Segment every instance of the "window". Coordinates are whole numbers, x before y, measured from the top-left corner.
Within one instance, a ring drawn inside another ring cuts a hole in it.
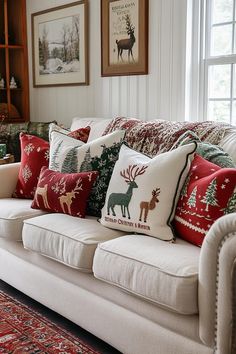
[[[204,118],[209,120],[226,122],[236,125],[236,0],[205,0],[205,47],[203,52],[204,78],[203,90],[204,89],[203,101],[204,111],[203,109]]]

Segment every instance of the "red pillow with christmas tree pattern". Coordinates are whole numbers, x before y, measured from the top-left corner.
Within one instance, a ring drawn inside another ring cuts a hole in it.
[[[83,218],[85,217],[86,203],[94,182],[97,178],[98,172],[94,171],[78,173],[62,173],[53,171],[43,167],[40,174],[38,183],[34,198],[31,207],[35,209],[41,209],[47,211],[62,213]]]
[[[41,168],[44,166],[48,167],[49,161],[49,143],[46,141],[36,136],[23,133],[20,134],[21,154],[21,163],[16,188],[12,197],[29,199],[33,199],[39,176]]]
[[[182,189],[180,197],[177,206],[173,225],[178,235],[182,238],[198,246],[201,246],[206,235],[212,224],[220,217],[226,214],[231,213],[236,211],[236,168],[222,168],[208,161],[196,154],[191,166],[188,176]]]

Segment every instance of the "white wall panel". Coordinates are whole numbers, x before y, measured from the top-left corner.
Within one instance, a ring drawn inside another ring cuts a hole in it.
[[[69,126],[73,116],[97,116],[101,117],[130,116],[148,120],[158,118],[170,120],[183,120],[185,113],[185,76],[186,26],[187,0],[149,0],[149,75],[137,76],[107,77],[101,78],[100,0],[89,0],[90,59],[89,63],[90,75],[90,86],[84,86],[45,88],[33,88],[32,83],[31,36],[31,14],[38,11],[68,3],[73,0],[27,0],[29,54],[30,76],[30,98],[31,120],[38,121],[45,121],[54,119]]]

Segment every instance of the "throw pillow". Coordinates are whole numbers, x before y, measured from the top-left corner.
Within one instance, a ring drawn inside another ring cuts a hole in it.
[[[89,137],[90,131],[90,127],[88,126],[84,128],[80,128],[76,130],[69,132],[68,136],[81,141],[85,143],[87,142]]]
[[[47,211],[63,213],[83,218],[85,217],[86,203],[93,184],[98,174],[96,171],[80,173],[65,174],[49,170],[45,167],[43,167],[40,174],[38,183],[34,198],[31,207],[35,209],[41,209]]]
[[[104,204],[106,193],[115,162],[118,158],[119,151],[122,144],[125,132],[123,131],[117,131],[105,136],[101,137],[79,147],[76,144],[77,140],[66,136],[62,142],[59,134],[61,133],[53,132],[51,136],[50,159],[49,168],[58,171],[65,173],[73,173],[85,171],[92,171],[94,170],[99,172],[99,177],[94,184],[88,201],[87,212],[90,215],[97,216],[101,216],[101,210]]]
[[[50,136],[50,150],[49,169],[57,171],[61,171],[62,163],[66,158],[68,153],[68,149],[73,149],[77,147],[81,146],[84,144],[82,141],[72,138],[67,135],[56,130],[52,130]],[[71,158],[71,163],[73,163],[73,158],[74,154]],[[76,168],[71,172],[77,172]],[[70,172],[69,170],[67,171],[64,172]]]
[[[21,163],[16,188],[13,197],[20,198],[33,199],[39,176],[42,166],[48,166],[49,160],[49,143],[42,139],[32,135],[21,133],[20,137],[21,149]]]
[[[179,148],[173,151],[161,154],[152,159],[123,145],[120,151],[119,158],[115,166],[107,192],[105,204],[102,210],[102,214],[101,223],[105,226],[125,231],[142,233],[165,240],[171,240],[175,237],[172,231],[171,222],[174,216],[175,209],[179,194],[188,172],[193,158],[193,154],[196,148],[196,144],[194,143]]]
[[[49,141],[49,132],[51,124],[56,124],[56,121],[51,121],[53,122],[29,122],[28,129],[28,134],[34,135],[39,137],[47,141]]]
[[[3,123],[0,130],[3,131],[7,132],[9,135],[9,139],[7,148],[7,152],[13,155],[14,155],[14,160],[15,162],[19,162],[21,160],[21,156],[20,135],[21,132],[27,133],[28,129],[28,124],[30,124],[27,122],[22,123]]]
[[[197,154],[190,168],[189,174],[183,186],[176,210],[173,226],[180,237],[198,246],[201,246],[205,236],[215,220],[224,215],[236,211],[236,169],[230,168],[222,168],[204,159]]]
[[[71,131],[68,129],[66,129],[54,123],[51,123],[49,129],[49,139],[51,142],[51,135],[53,131],[55,131],[69,136],[77,140],[79,140],[85,143],[89,140],[88,139],[90,132],[90,127],[88,126]]]
[[[49,126],[49,141],[51,141],[51,135],[53,131],[56,131],[61,133],[67,135],[69,134],[70,130],[57,124],[53,123],[52,122]]]
[[[187,131],[179,137],[179,138],[172,148],[173,149],[179,146],[183,145],[196,141],[198,145],[196,151],[197,155],[198,154],[207,160],[221,167],[234,168],[235,168],[235,165],[232,158],[230,157],[228,153],[218,146],[210,143],[205,142],[201,142],[200,138],[193,132],[191,131]]]

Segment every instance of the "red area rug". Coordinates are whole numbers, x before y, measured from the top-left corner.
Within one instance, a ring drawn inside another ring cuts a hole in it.
[[[9,354],[55,354],[59,353],[68,354],[99,354],[99,352],[95,351],[86,344],[76,337],[54,324],[49,320],[20,302],[0,291],[0,353]]]

